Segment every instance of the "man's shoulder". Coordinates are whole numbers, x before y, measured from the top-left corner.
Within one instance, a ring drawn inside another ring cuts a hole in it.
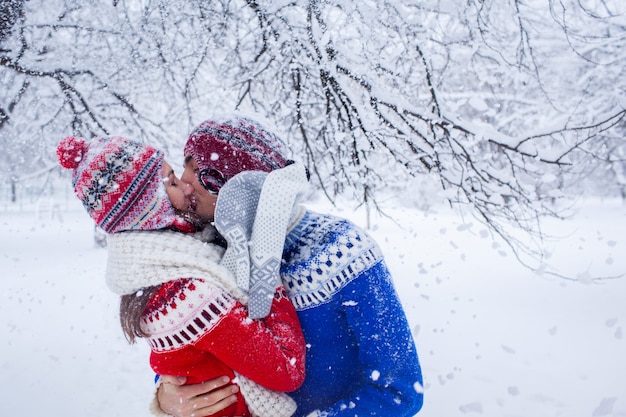
[[[292,301],[297,309],[308,308],[328,302],[343,288],[382,260],[382,254],[376,242],[366,233],[349,220],[332,215],[307,212],[298,225],[291,233],[284,253],[281,274]]]
[[[358,242],[360,246],[375,246],[376,242],[367,232],[348,219],[330,214],[320,213],[309,210],[307,210],[304,215],[298,223],[291,231],[287,237],[286,247],[297,244],[308,246],[312,248],[316,247],[320,250],[326,250],[330,244],[346,244],[350,246]]]

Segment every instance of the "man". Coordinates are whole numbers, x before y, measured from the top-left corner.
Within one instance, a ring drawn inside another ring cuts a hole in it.
[[[298,314],[307,345],[305,383],[290,394],[297,404],[296,417],[363,416],[412,417],[420,410],[423,402],[422,376],[414,341],[380,249],[369,235],[347,220],[306,210],[296,202],[301,189],[303,168],[286,159],[281,139],[257,123],[242,117],[228,120],[203,122],[191,134],[185,146],[185,169],[181,179],[193,185],[196,199],[195,212],[207,223],[213,221],[228,243],[225,260],[236,268],[240,261],[248,262],[246,273],[255,274],[255,263],[258,258],[270,259],[274,256],[269,248],[279,242],[279,262],[266,264],[275,266]],[[158,400],[163,411],[178,417],[211,415],[232,402],[235,388],[225,379],[215,379],[201,384],[182,387],[180,380],[173,376],[164,376],[158,391]],[[242,236],[249,241],[240,245]],[[226,260],[231,249],[232,259]]]

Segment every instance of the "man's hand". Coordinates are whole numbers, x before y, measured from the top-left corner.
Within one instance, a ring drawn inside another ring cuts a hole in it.
[[[239,390],[238,386],[230,383],[230,379],[226,376],[214,379],[203,383],[192,385],[183,385],[185,382],[185,377],[161,376],[161,384],[158,389],[157,397],[160,407],[165,412],[176,417],[205,417],[217,413],[233,403],[237,400],[236,394]]]

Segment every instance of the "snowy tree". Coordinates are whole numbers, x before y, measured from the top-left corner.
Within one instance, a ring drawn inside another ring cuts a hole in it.
[[[202,1],[198,0],[83,2],[64,0],[5,1],[9,10],[3,13],[0,64],[4,88],[0,94],[2,147],[12,150],[3,157],[3,169],[18,177],[38,167],[55,167],[52,149],[62,135],[128,135],[169,148],[179,148],[190,128],[210,115],[235,109],[258,112],[279,127],[297,157],[308,164],[316,184],[331,198],[349,191],[355,200],[373,206],[381,197],[398,192],[409,181],[435,179],[449,202],[467,207],[517,250],[533,250],[515,239],[518,230],[539,233],[541,216],[560,216],[558,200],[580,190],[582,177],[601,182],[603,192],[624,193],[624,117],[626,8],[621,0],[502,1],[490,0],[365,1],[357,2],[318,0],[268,1]]]
[[[617,2],[597,2],[598,10],[584,9],[577,3],[520,2],[415,2],[367,1],[358,3],[312,1],[264,4],[247,2],[255,10],[263,36],[254,37],[256,55],[245,60],[254,64],[253,68],[240,67],[241,97],[254,107],[281,119],[302,148],[318,178],[331,195],[349,185],[362,200],[413,175],[430,174],[437,177],[451,202],[470,205],[482,220],[510,243],[515,242],[515,232],[506,229],[510,224],[527,231],[539,231],[541,215],[559,215],[553,202],[593,168],[623,166],[624,110],[623,106],[624,14]]]

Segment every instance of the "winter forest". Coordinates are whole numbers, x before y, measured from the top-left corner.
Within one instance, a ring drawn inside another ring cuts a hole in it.
[[[511,268],[534,273],[570,284],[578,272],[551,268],[545,252],[546,226],[568,218],[582,201],[609,201],[623,230],[626,189],[626,5],[623,0],[484,0],[362,1],[300,0],[282,1],[224,0],[1,0],[0,7],[0,223],[6,236],[17,231],[6,219],[51,197],[70,194],[68,174],[59,167],[54,150],[64,136],[75,135],[87,138],[115,135],[150,143],[164,150],[178,168],[185,136],[203,119],[236,111],[266,120],[281,133],[296,159],[307,164],[318,205],[357,211],[368,228],[393,217],[393,208],[410,209],[414,220],[440,206],[453,211],[508,251]],[[604,392],[590,399],[589,410],[538,413],[532,415],[626,416],[626,406]],[[485,404],[469,400],[453,408],[459,414],[531,416],[522,410],[497,414]],[[618,261],[612,269],[587,277],[589,282],[626,279]],[[626,319],[625,309],[608,315],[599,322],[615,330],[620,317]],[[623,259],[614,237],[612,259]],[[518,388],[509,386],[508,396],[517,396]],[[624,359],[615,366],[626,374]],[[133,383],[151,376],[145,371]],[[404,243],[416,248],[429,243]],[[449,391],[440,401],[452,401]],[[386,238],[377,235],[383,247]]]
[[[121,1],[97,2],[14,0],[2,2],[0,69],[3,85],[0,107],[1,168],[5,174],[3,198],[17,199],[34,176],[39,187],[59,171],[52,151],[61,136],[71,134],[85,136],[122,135],[150,142],[174,150],[192,127],[211,114],[240,111],[258,113],[280,128],[297,156],[313,171],[313,182],[329,198],[348,193],[354,200],[372,207],[389,191],[396,193],[411,184],[432,184],[433,191],[453,204],[467,208],[520,251],[534,250],[517,242],[516,231],[540,233],[538,222],[542,216],[558,216],[571,197],[590,192],[622,197],[626,194],[624,80],[625,5],[619,0],[561,1],[367,1],[363,2],[299,1]]]

